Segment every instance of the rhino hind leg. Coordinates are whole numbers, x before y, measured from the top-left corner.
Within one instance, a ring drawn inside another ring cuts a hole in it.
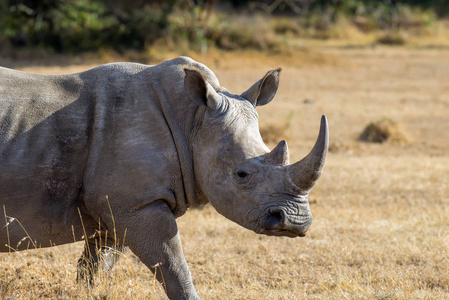
[[[100,268],[103,272],[107,272],[111,270],[114,265],[118,260],[123,252],[127,251],[127,247],[117,246],[101,246],[100,240],[97,236],[96,238],[88,240],[85,244],[83,252],[81,256],[78,261],[77,278],[77,282],[81,283],[85,283],[92,287],[94,282],[94,278]]]

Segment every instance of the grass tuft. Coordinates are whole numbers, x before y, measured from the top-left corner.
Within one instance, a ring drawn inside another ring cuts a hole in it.
[[[408,136],[404,131],[398,122],[388,118],[384,118],[376,122],[372,122],[368,124],[359,136],[359,140],[364,142],[373,143],[383,143],[388,142],[394,144],[404,144],[409,143],[410,140]]]
[[[400,31],[386,31],[388,32],[383,32],[379,34],[376,40],[379,44],[395,46],[405,45],[407,43],[408,39],[407,35],[404,32]]]

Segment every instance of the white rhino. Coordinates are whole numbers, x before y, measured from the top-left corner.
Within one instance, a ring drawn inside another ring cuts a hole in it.
[[[52,246],[85,239],[87,244],[79,263],[80,274],[89,280],[98,267],[100,259],[114,244],[129,247],[151,271],[159,263],[157,277],[165,286],[169,299],[198,299],[182,249],[176,221],[189,208],[210,202],[220,214],[257,233],[291,237],[304,236],[312,221],[308,200],[308,192],[321,174],[328,148],[328,130],[326,118],[322,116],[320,132],[313,150],[301,161],[288,166],[287,142],[281,141],[271,152],[263,142],[258,129],[258,115],[254,107],[270,103],[278,88],[280,70],[272,70],[241,95],[235,95],[219,85],[217,78],[209,68],[187,57],[179,57],[154,66],[130,63],[112,63],[72,75],[41,75],[0,68],[0,203],[8,217],[0,232],[0,251]]]

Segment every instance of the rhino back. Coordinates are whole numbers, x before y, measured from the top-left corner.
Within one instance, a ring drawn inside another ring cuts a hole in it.
[[[76,75],[64,76],[50,76],[25,73],[1,68],[0,74],[0,201],[4,206],[7,215],[18,219],[21,223],[26,224],[31,235],[40,236],[43,232],[57,242],[62,228],[57,224],[67,222],[73,214],[73,204],[79,196],[82,180],[82,174],[87,155],[87,149],[92,113],[92,107],[87,99],[80,97],[83,86],[82,82]],[[17,226],[11,226],[11,236],[23,234]]]

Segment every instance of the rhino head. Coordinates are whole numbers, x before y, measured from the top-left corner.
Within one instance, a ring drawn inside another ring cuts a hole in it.
[[[217,211],[229,219],[257,233],[269,235],[295,237],[304,235],[313,221],[308,200],[308,193],[321,174],[328,148],[328,129],[326,117],[322,116],[319,136],[311,152],[303,159],[289,166],[289,155],[286,141],[282,141],[270,152],[261,137],[258,126],[258,116],[255,107],[269,103],[274,97],[278,89],[280,69],[270,71],[243,94],[235,95],[220,87],[213,88],[200,72],[186,69],[184,87],[190,99],[198,105],[196,130],[194,132],[192,149],[195,177],[202,194],[214,207]]]

